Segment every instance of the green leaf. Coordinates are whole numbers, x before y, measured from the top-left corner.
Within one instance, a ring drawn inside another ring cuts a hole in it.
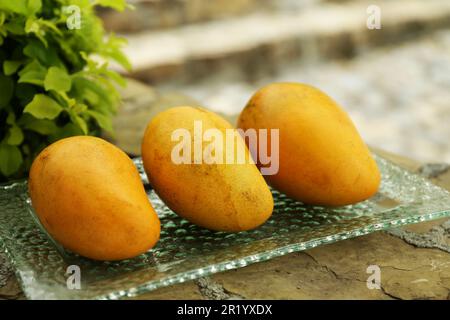
[[[15,88],[15,97],[17,97],[19,101],[21,106],[27,105],[33,98],[36,93],[37,93],[36,88],[36,87],[30,84],[24,83],[18,83]]]
[[[87,105],[83,104],[75,104],[72,109],[75,113],[80,114],[88,110],[88,109]]]
[[[9,20],[8,22],[4,24],[5,29],[10,33],[14,34],[15,35],[25,35],[24,26],[25,22],[25,18],[23,17],[18,17],[13,20]]]
[[[69,110],[69,115],[72,122],[73,123],[80,128],[85,135],[88,134],[89,130],[88,125],[85,119],[78,114],[74,108],[73,108]]]
[[[27,7],[27,8],[29,15],[33,15],[41,9],[42,5],[42,4],[41,0],[28,0]]]
[[[96,111],[92,110],[88,110],[87,113],[89,115],[93,118],[94,118],[100,127],[101,128],[110,133],[114,132],[113,131],[112,121],[110,117]]]
[[[36,21],[38,20],[33,17],[31,17],[27,19],[25,26],[25,32],[28,33],[37,33],[40,31],[40,27],[38,22]]]
[[[125,55],[121,50],[122,47],[127,44],[127,40],[126,39],[121,37],[117,37],[113,34],[110,34],[108,39],[107,40],[104,52],[104,55],[113,59],[117,62],[127,70],[130,71],[132,68],[131,64],[128,59]]]
[[[81,117],[77,115],[73,115],[72,117],[73,121],[82,131],[85,135],[88,134],[88,126],[85,120]]]
[[[49,135],[53,134],[57,132],[58,128],[55,122],[51,120],[43,119],[37,119],[32,116],[29,114],[25,114],[18,120],[17,124],[19,125],[25,130],[33,131],[42,135]]]
[[[50,30],[54,32],[59,36],[63,36],[62,30],[58,29],[57,25],[53,22],[41,19],[39,19],[38,22],[41,27],[46,27],[44,28],[52,29]]]
[[[52,90],[64,92],[70,91],[72,83],[70,77],[67,73],[65,69],[60,68],[56,67],[50,67],[44,81],[44,86],[46,91]]]
[[[63,109],[57,102],[48,96],[43,94],[37,94],[29,104],[24,108],[24,113],[28,113],[39,119],[54,119],[60,114]]]
[[[76,125],[72,123],[67,123],[64,127],[58,128],[58,130],[54,133],[50,135],[49,136],[49,141],[52,142],[68,137],[72,136],[83,135],[83,133],[81,129]]]
[[[9,144],[0,144],[0,173],[5,176],[8,177],[12,175],[17,172],[20,168],[23,162],[22,155],[19,148],[15,146],[7,145]]]
[[[46,76],[47,72],[47,69],[41,65],[38,61],[34,60],[33,61],[25,66],[19,73],[19,78],[18,82],[21,83],[27,83],[42,86],[44,85],[44,80]]]
[[[6,60],[6,53],[4,49],[3,51],[1,47],[0,50],[0,61],[4,62],[2,61]]]
[[[3,64],[3,70],[4,74],[8,76],[14,74],[23,63],[23,61],[7,60],[5,60]]]
[[[12,112],[10,112],[7,117],[6,122],[6,123],[10,125],[14,125],[15,124],[15,120],[16,118],[14,113]]]
[[[126,81],[120,74],[115,71],[107,69],[107,67],[106,65],[100,69],[101,73],[103,74],[110,79],[111,79],[121,86],[124,87],[126,87],[127,82]]]
[[[10,102],[14,92],[14,83],[12,79],[0,73],[0,109],[6,107]]]
[[[112,8],[118,11],[123,11],[127,6],[127,4],[125,0],[98,0],[93,3],[101,6],[108,7]]]
[[[41,42],[37,40],[33,39],[34,40],[30,40],[23,50],[23,52],[26,56],[31,58],[36,59],[44,66],[50,67],[51,66],[57,66],[62,67],[63,65],[54,47],[47,47]]]
[[[27,0],[8,0],[4,1],[0,1],[0,10],[10,11],[11,12],[26,15],[28,11],[27,4]]]
[[[109,7],[121,11],[128,7],[126,0],[0,0],[0,143],[2,147],[0,180],[25,176],[36,154],[52,141],[69,136],[86,134],[97,135],[101,130],[112,131],[112,115],[117,108],[120,97],[116,84],[124,85],[124,79],[117,73],[108,68],[109,62],[115,60],[129,69],[130,65],[122,50],[125,40],[112,34],[106,34],[95,6]],[[79,6],[81,15],[81,29],[68,30],[67,23],[70,14],[62,8],[71,5]],[[101,57],[103,62],[98,63],[95,57]]]
[[[16,125],[12,125],[14,126],[10,127],[6,141],[9,145],[15,145],[15,146],[19,145],[23,142],[24,138],[23,132],[22,132],[21,128]]]
[[[6,19],[6,13],[1,11],[0,12],[0,25],[1,27],[4,23]]]
[[[24,128],[25,129],[36,132],[43,135],[49,135],[57,131],[57,127],[55,123],[49,120],[44,119],[36,121],[32,122],[31,122],[25,125]]]
[[[84,77],[77,76],[73,79],[73,83],[78,95],[85,101],[94,109],[98,111],[113,111],[113,104],[112,97],[114,93],[110,91],[106,91],[102,86],[95,82]]]

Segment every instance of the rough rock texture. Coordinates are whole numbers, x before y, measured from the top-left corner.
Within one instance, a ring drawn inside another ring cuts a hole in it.
[[[12,269],[9,263],[6,258],[3,254],[0,254],[0,288],[4,286],[5,286],[6,282],[7,284],[8,278],[12,273]]]
[[[450,289],[449,269],[450,263],[450,256],[446,253],[436,250],[418,249],[395,237],[388,236],[383,233],[375,233],[361,238],[348,240],[279,258],[233,271],[214,275],[213,279],[221,284],[225,289],[248,299],[409,299],[446,299]],[[378,265],[381,270],[381,290],[374,289],[368,290],[366,282],[369,276],[366,272],[368,265]]]
[[[450,165],[445,163],[438,163],[434,164],[428,164],[421,167],[419,171],[420,174],[428,178],[436,178],[450,170]]]
[[[23,296],[23,295],[16,279],[12,268],[4,253],[0,251],[0,299],[16,299]]]
[[[194,281],[198,286],[202,295],[205,299],[224,300],[240,300],[244,298],[242,296],[231,292],[227,290],[220,284],[216,282],[209,277],[205,277]]]
[[[429,232],[421,234],[406,230],[398,229],[389,230],[388,233],[402,239],[406,242],[417,247],[422,248],[436,248],[446,252],[450,254],[450,220],[446,220],[443,224],[433,227]]]
[[[173,286],[162,288],[158,290],[141,295],[132,299],[145,300],[172,300],[181,299],[194,300],[205,299],[197,283],[191,281],[182,284],[178,284]]]

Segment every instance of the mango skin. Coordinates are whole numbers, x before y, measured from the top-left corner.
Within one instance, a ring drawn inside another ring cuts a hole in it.
[[[120,260],[134,257],[147,251],[157,243],[160,233],[160,222],[147,197],[138,172],[130,158],[121,150],[104,140],[94,137],[78,136],[60,140],[49,146],[41,152],[32,164],[29,179],[29,191],[33,206],[42,224],[52,237],[66,248],[85,257],[97,260]]]
[[[271,215],[273,208],[273,200],[272,195],[265,181],[253,161],[242,164],[176,164],[172,162],[171,156],[172,148],[180,142],[171,140],[171,135],[174,130],[181,128],[187,129],[191,135],[191,142],[193,146],[193,129],[195,120],[201,121],[204,130],[211,128],[217,128],[225,135],[225,129],[234,129],[228,122],[217,115],[204,109],[183,106],[173,108],[158,114],[148,125],[142,143],[142,156],[145,169],[151,184],[167,206],[182,217],[197,225],[213,230],[219,231],[236,232],[255,228],[264,223]],[[245,151],[246,157],[250,157],[249,151],[240,135],[237,146]]]
[[[279,129],[279,170],[276,175],[264,176],[270,185],[292,198],[308,204],[331,206],[338,206],[356,203],[369,198],[377,192],[380,184],[381,176],[378,167],[369,150],[361,138],[350,118],[340,106],[324,93],[317,89],[306,84],[292,83],[274,83],[264,87],[254,94],[241,114],[238,120],[238,127],[244,129]]]

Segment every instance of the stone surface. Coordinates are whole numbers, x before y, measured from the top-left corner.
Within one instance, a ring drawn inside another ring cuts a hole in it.
[[[266,262],[233,271],[212,276],[212,278],[222,284],[225,289],[248,299],[403,299],[425,299],[429,298],[446,299],[450,289],[450,284],[447,280],[447,270],[450,265],[450,255],[438,250],[417,249],[407,244],[400,239],[379,232],[370,235],[354,239],[347,240],[282,257]],[[369,276],[366,269],[370,265],[378,265],[381,270],[381,289],[368,289],[366,283]]]
[[[194,300],[205,299],[201,292],[201,290],[195,282],[191,281],[186,283],[185,283],[163,288],[141,295],[132,299],[143,300],[172,300],[181,299],[190,300]]]
[[[233,293],[227,290],[220,284],[213,280],[209,277],[204,277],[194,281],[199,287],[202,294],[205,299],[220,300],[240,300],[244,297]]]
[[[174,0],[136,0],[130,1],[136,9],[132,10],[127,10],[124,12],[119,12],[112,10],[100,10],[100,15],[104,22],[105,28],[110,31],[117,32],[137,32],[150,29],[161,29],[174,27],[186,24],[203,22],[216,19],[221,19],[233,16],[242,15],[254,10],[269,10],[274,8],[280,0]]]
[[[422,233],[418,233],[410,230],[394,229],[387,232],[392,235],[393,235],[402,239],[406,242],[420,248],[436,248],[446,252],[450,253],[450,220],[445,221],[443,224],[432,227],[428,232]]]
[[[386,298],[383,293],[377,290],[368,290],[364,281],[355,277],[339,275],[328,266],[317,261],[311,254],[313,250],[293,254],[257,264],[244,268],[212,276],[213,279],[221,284],[225,289],[241,296],[247,299],[330,299],[357,298],[368,297],[374,299],[382,299]]]
[[[16,299],[24,296],[23,295],[18,283],[14,275],[13,269],[10,264],[3,252],[0,252],[0,299]]]
[[[7,259],[4,255],[0,255],[0,287],[4,286],[6,283],[12,271],[11,267],[7,260]]]
[[[421,167],[419,171],[420,174],[428,178],[435,178],[442,175],[448,171],[450,170],[450,165],[445,163],[438,163],[434,164],[427,164]]]

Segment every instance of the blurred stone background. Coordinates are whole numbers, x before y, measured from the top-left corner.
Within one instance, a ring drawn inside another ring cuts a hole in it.
[[[382,1],[332,0],[133,0],[136,10],[123,12],[101,11],[107,29],[126,37],[130,41],[126,51],[135,67],[129,76],[149,84],[151,88],[132,83],[125,95],[125,107],[115,125],[130,153],[138,154],[139,136],[150,116],[162,109],[181,104],[199,104],[223,114],[233,122],[254,91],[265,84],[276,81],[293,81],[309,83],[325,91],[348,111],[365,139],[370,145],[426,162],[450,162],[450,0],[386,0]],[[380,6],[382,29],[370,31],[366,25],[368,5]],[[130,130],[130,123],[136,124]]]

